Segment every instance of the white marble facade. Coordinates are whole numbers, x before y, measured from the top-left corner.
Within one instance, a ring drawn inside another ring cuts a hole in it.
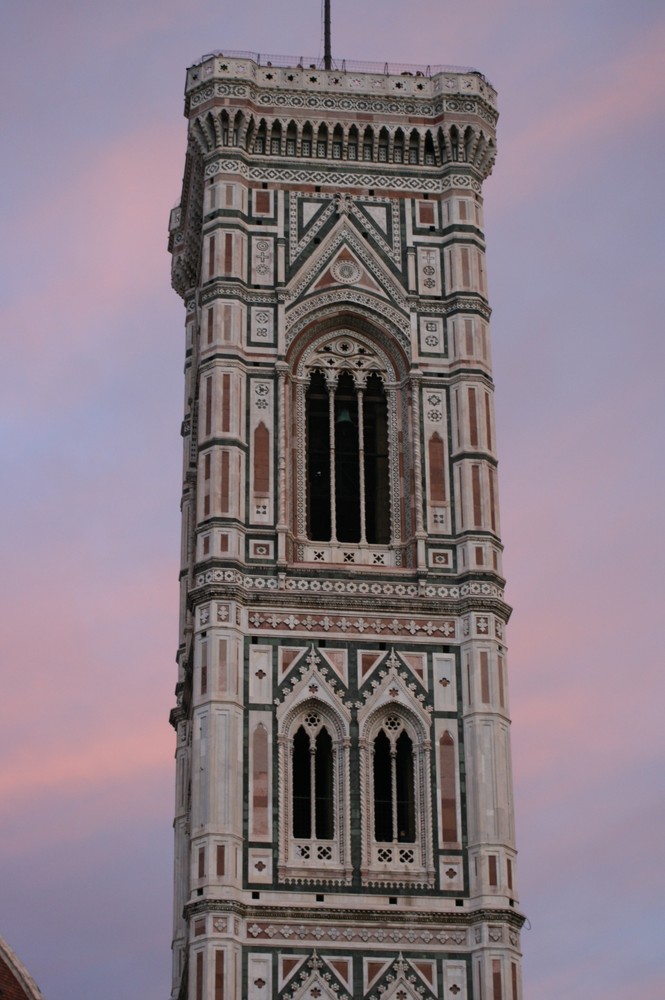
[[[511,769],[503,587],[481,189],[495,156],[496,94],[474,71],[386,73],[263,66],[256,57],[210,55],[187,71],[186,100],[189,134],[182,198],[170,221],[173,282],[186,307],[186,335],[181,598],[177,701],[171,717],[176,733],[175,887],[172,1000],[254,1000],[335,998],[350,1000],[522,1000]]]

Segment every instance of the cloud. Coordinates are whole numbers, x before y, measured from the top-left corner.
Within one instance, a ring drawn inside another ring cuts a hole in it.
[[[88,357],[113,352],[113,358],[130,357],[137,347],[127,335],[134,330],[128,318],[132,310],[162,292],[169,276],[169,260],[166,247],[169,210],[178,198],[184,139],[181,127],[155,125],[97,146],[91,154],[79,149],[79,167],[64,187],[50,188],[46,176],[40,183],[40,197],[32,200],[28,209],[16,211],[8,221],[5,248],[8,288],[0,315],[3,328],[11,332],[4,369],[3,406],[23,405],[27,396],[42,405],[45,395],[52,404],[64,378],[71,377],[71,365],[85,364]],[[24,377],[18,382],[12,374],[19,369]]]
[[[0,773],[0,794],[7,805],[15,808],[17,800],[29,800],[44,793],[62,795],[66,798],[82,796],[89,789],[114,786],[120,779],[139,785],[148,780],[148,774],[154,771],[170,773],[172,765],[170,750],[172,742],[166,717],[159,725],[147,714],[133,711],[123,718],[121,736],[118,730],[116,713],[112,726],[96,714],[94,730],[83,743],[70,728],[50,732],[47,744],[41,741],[23,745],[13,757],[11,767]]]

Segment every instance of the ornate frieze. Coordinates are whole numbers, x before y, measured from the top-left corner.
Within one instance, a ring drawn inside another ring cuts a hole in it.
[[[383,923],[381,926],[337,923],[285,923],[258,921],[251,922],[247,928],[249,936],[254,940],[295,941],[319,943],[330,942],[358,943],[364,945],[369,943],[393,945],[413,946],[417,944],[429,946],[436,944],[452,947],[456,950],[468,948],[468,934],[466,930],[453,927],[431,930],[426,926],[390,926],[382,914]]]
[[[290,230],[289,257],[291,264],[314,239],[328,221],[342,215],[353,217],[362,230],[370,224],[373,238],[384,255],[401,269],[402,253],[400,229],[399,204],[393,199],[364,197],[356,199],[350,195],[309,194],[305,195],[293,195],[290,199]],[[304,209],[312,210],[313,205],[315,210],[305,223]],[[378,211],[383,211],[384,217],[382,222]],[[320,207],[315,206],[318,200]]]
[[[406,638],[417,636],[442,637],[447,641],[454,642],[457,636],[456,620],[450,618],[435,622],[430,619],[387,616],[329,616],[319,617],[312,614],[300,615],[253,611],[249,617],[250,626],[258,631],[283,631],[312,633],[317,632],[333,632],[351,636],[398,636]]]
[[[440,193],[454,187],[463,187],[480,192],[480,183],[470,175],[440,176],[440,168],[431,168],[431,173],[420,172],[411,174],[406,169],[395,166],[395,173],[369,173],[361,163],[356,168],[346,167],[318,166],[316,162],[304,162],[296,167],[291,164],[252,161],[250,164],[239,157],[234,159],[219,158],[206,163],[205,174],[207,178],[219,173],[237,173],[251,181],[298,185],[318,185],[335,188],[370,188],[407,193]]]
[[[359,315],[376,323],[377,316],[382,316],[390,322],[401,345],[410,356],[410,340],[409,335],[411,327],[410,316],[405,311],[401,311],[393,306],[355,288],[350,289],[345,287],[327,292],[322,292],[313,297],[287,309],[286,316],[286,343],[288,347],[303,328],[311,323],[313,315],[321,322],[340,313],[341,309],[351,308]]]
[[[442,585],[429,582],[421,588],[417,584],[388,581],[376,581],[328,578],[317,575],[312,577],[300,576],[282,579],[277,576],[247,575],[230,568],[216,568],[197,574],[195,580],[196,588],[216,583],[224,583],[255,591],[275,591],[279,590],[327,594],[350,595],[398,598],[415,598],[421,596],[435,599],[454,600],[476,596],[503,600],[503,591],[498,585],[489,582]]]

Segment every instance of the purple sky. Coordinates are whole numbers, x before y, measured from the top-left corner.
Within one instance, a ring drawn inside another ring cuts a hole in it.
[[[186,66],[216,48],[314,56],[321,51],[319,4],[180,0],[118,0],[103,7],[85,0],[22,1],[4,9],[2,31],[2,243],[0,247],[2,516],[0,932],[19,954],[49,1000],[165,1000],[169,993],[173,737],[167,721],[175,681],[183,308],[169,286],[167,215],[179,196],[185,149],[182,97]],[[525,1000],[661,1000],[665,994],[665,758],[663,622],[664,342],[665,8],[655,0],[474,0],[455,5],[432,0],[333,1],[333,54],[339,58],[476,66],[498,87],[500,110],[498,163],[485,188],[505,565],[513,614],[509,636],[521,904],[533,927],[523,935]]]

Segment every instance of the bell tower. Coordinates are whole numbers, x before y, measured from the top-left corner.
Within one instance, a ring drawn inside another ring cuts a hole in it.
[[[322,62],[217,52],[188,69],[185,96],[188,138],[182,197],[170,220],[173,285],[186,303],[186,330],[180,634],[174,727],[176,731],[175,891],[171,1000],[522,1000],[510,747],[505,628],[511,610],[504,601],[481,191],[495,158],[496,93],[483,76],[472,69]]]

